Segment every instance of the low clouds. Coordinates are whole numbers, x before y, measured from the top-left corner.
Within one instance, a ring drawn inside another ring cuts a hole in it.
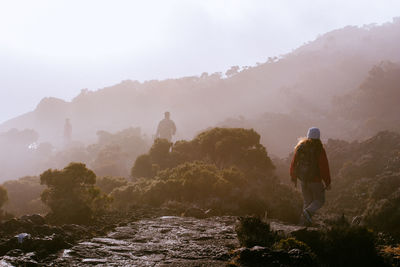
[[[400,2],[394,1],[295,1],[144,1],[38,1],[10,1],[0,3],[0,68],[2,76],[0,80],[0,122],[32,109],[44,96],[54,96],[69,99],[75,96],[83,88],[95,89],[114,84],[124,79],[143,80],[198,75],[204,72],[224,71],[233,65],[254,65],[258,62],[266,61],[269,56],[275,56],[289,52],[305,42],[313,39],[319,34],[351,24],[360,25],[376,22],[382,23],[399,14]]]

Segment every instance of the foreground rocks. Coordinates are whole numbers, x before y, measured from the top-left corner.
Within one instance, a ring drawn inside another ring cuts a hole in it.
[[[229,266],[270,266],[289,267],[293,266],[304,267],[309,267],[318,266],[313,257],[310,253],[303,251],[299,249],[292,249],[288,251],[282,250],[273,250],[267,247],[255,246],[251,248],[241,248],[234,251],[235,257],[234,261]]]
[[[239,218],[232,216],[215,216],[199,219],[201,213],[194,209],[187,213],[186,217],[179,211],[164,209],[151,209],[142,207],[133,209],[129,212],[111,213],[102,216],[90,226],[72,225],[49,226],[44,218],[38,215],[24,216],[18,219],[13,219],[0,224],[0,266],[50,266],[90,266],[94,265],[107,266],[277,266],[386,266],[376,250],[374,235],[366,229],[351,225],[344,220],[337,221],[331,226],[308,228],[285,224],[275,221],[267,223],[253,217],[243,217]],[[398,248],[386,246],[384,253],[394,255]],[[394,256],[388,262],[396,262]]]
[[[24,216],[18,219],[13,219],[0,224],[0,266],[12,265],[17,266],[53,265],[58,266],[92,265],[121,266],[125,265],[150,266],[157,264],[180,266],[224,266],[231,258],[230,252],[239,246],[234,228],[236,217],[215,217],[200,219],[194,217],[199,214],[189,212],[183,216],[176,211],[165,209],[135,208],[128,212],[112,213],[104,215],[91,225],[76,225],[72,224],[56,226],[49,225],[44,218],[39,215]]]
[[[231,258],[230,252],[239,246],[234,228],[236,217],[225,216],[200,219],[191,217],[171,216],[159,216],[133,221],[124,226],[117,227],[106,235],[93,238],[79,243],[68,249],[59,257],[51,262],[57,266],[69,266],[99,264],[105,266],[224,266]]]
[[[23,216],[18,219],[12,219],[2,223],[0,226],[0,257],[5,261],[15,265],[32,265],[37,264],[45,260],[55,253],[63,249],[69,248],[80,239],[87,238],[102,233],[105,229],[86,226],[72,225],[53,226],[46,223],[46,219],[39,215],[31,215],[29,216]]]
[[[100,217],[90,225],[86,225],[66,224],[57,226],[48,224],[45,218],[39,215],[26,215],[19,218],[11,219],[0,224],[0,266],[9,263],[13,265],[31,265],[42,264],[46,262],[51,262],[57,257],[57,253],[69,248],[81,241],[90,239],[96,236],[103,236],[120,225],[126,225],[127,222],[155,215],[156,211],[149,209],[135,209],[129,212],[114,212]]]

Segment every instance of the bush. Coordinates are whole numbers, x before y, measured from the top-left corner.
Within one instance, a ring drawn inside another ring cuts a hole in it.
[[[45,186],[41,185],[39,177],[23,177],[17,180],[12,180],[4,182],[3,186],[7,189],[8,193],[9,200],[5,206],[5,210],[14,214],[17,216],[21,216],[27,214],[43,214],[48,212],[48,209],[40,199],[40,194],[45,188]]]
[[[103,193],[108,194],[110,193],[116,188],[118,188],[127,185],[128,181],[126,178],[122,177],[111,177],[107,176],[105,177],[98,177],[96,180],[96,186],[98,186]]]
[[[313,254],[311,249],[308,245],[303,242],[296,239],[292,237],[288,237],[290,238],[280,240],[276,243],[273,246],[274,249],[279,250],[289,251],[293,249],[298,249],[302,251],[307,252],[311,254]]]
[[[112,194],[118,203],[123,204],[119,197],[130,200],[126,203],[133,204],[132,201],[138,201],[134,204],[147,204],[159,206],[168,201],[174,201],[187,202],[203,208],[216,209],[223,213],[242,215],[263,215],[267,209],[269,216],[287,221],[297,222],[301,209],[301,200],[298,194],[292,189],[279,183],[273,172],[275,168],[270,159],[265,148],[260,143],[260,135],[251,129],[231,128],[215,128],[199,134],[196,138],[190,141],[179,141],[173,144],[164,139],[156,139],[148,154],[141,155],[137,159],[132,169],[132,176],[146,178],[135,181],[131,186],[123,188]]]
[[[230,196],[231,189],[236,186],[223,178],[227,177],[227,173],[220,170],[214,165],[201,162],[193,162],[191,163],[185,163],[174,168],[159,172],[157,177],[153,179],[143,193],[143,200],[147,203],[154,205],[160,205],[167,201],[173,200],[187,202],[205,202],[210,198],[218,197],[219,198],[226,198]]]
[[[248,177],[270,176],[274,167],[264,146],[260,145],[260,135],[252,129],[232,128],[216,128],[200,133],[196,138],[191,141],[179,141],[173,144],[164,139],[156,139],[147,156],[142,156],[136,160],[132,170],[132,176],[137,177],[144,177],[155,176],[154,165],[158,166],[159,170],[175,167],[186,162],[201,161],[214,164],[220,169],[228,168],[234,166],[247,173]]]
[[[88,146],[87,149],[91,160],[89,166],[95,172],[97,176],[129,176],[130,168],[137,157],[148,149],[148,145],[142,136],[140,128],[128,128],[115,133],[111,133],[104,131],[97,131],[98,143]]]
[[[131,170],[131,176],[135,178],[139,178],[143,177],[147,178],[152,177],[156,174],[153,171],[152,165],[152,161],[150,155],[146,154],[145,154],[138,156]]]
[[[119,187],[114,189],[110,194],[113,200],[112,204],[113,208],[120,210],[129,208],[133,205],[141,203],[140,202],[140,192],[138,192],[137,185],[131,184],[133,183],[129,183],[125,186]]]
[[[400,189],[396,189],[398,190],[387,198],[389,199],[382,199],[376,202],[371,203],[367,209],[364,214],[364,222],[369,226],[376,230],[383,231],[389,233],[394,236],[398,239],[400,239],[400,230],[399,226],[400,218],[400,209],[399,211],[400,203]]]
[[[170,151],[172,144],[168,140],[164,139],[155,139],[154,143],[149,152],[149,155],[153,163],[159,165],[161,169],[166,169],[164,168],[170,167],[169,161],[170,155]]]
[[[334,227],[326,232],[323,242],[324,253],[323,258],[332,266],[381,266],[382,262],[375,248],[375,238],[373,232],[363,227],[354,226],[344,227]]]
[[[269,223],[262,222],[259,218],[255,217],[239,217],[239,223],[236,225],[235,230],[237,234],[238,239],[241,246],[249,247],[258,246],[268,247],[272,245],[276,241],[277,237],[275,232],[271,231]]]
[[[52,222],[59,223],[73,223],[82,224],[90,222],[93,218],[94,213],[100,209],[104,208],[108,201],[107,197],[101,194],[99,189],[95,187],[96,177],[93,171],[86,168],[85,164],[79,163],[71,163],[62,170],[53,170],[49,169],[40,175],[41,184],[48,186],[41,194],[41,198],[44,203],[49,206],[51,211],[48,215],[48,217]]]
[[[350,225],[343,217],[332,226],[317,232],[315,231],[300,231],[292,233],[296,239],[301,241],[307,244],[317,256],[320,261],[326,266],[384,266],[383,259],[379,256],[375,246],[375,236],[373,232],[364,227]]]
[[[8,196],[7,191],[3,186],[0,186],[0,211],[2,207],[8,200]]]
[[[0,221],[12,218],[13,217],[12,215],[5,212],[1,209],[2,207],[8,200],[7,190],[2,186],[0,186]]]

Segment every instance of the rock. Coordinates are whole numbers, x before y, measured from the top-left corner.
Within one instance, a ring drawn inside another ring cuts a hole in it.
[[[2,232],[6,234],[7,235],[12,235],[16,232],[21,228],[23,224],[18,220],[14,218],[3,223],[0,228]]]
[[[293,249],[288,252],[288,253],[293,264],[293,266],[317,266],[316,262],[315,261],[315,255],[311,255],[310,253],[303,251],[299,249]]]
[[[20,218],[20,220],[24,221],[28,221],[35,225],[42,225],[46,223],[46,221],[43,217],[38,214],[35,214],[31,215],[25,215]]]
[[[49,236],[42,238],[31,238],[24,241],[20,246],[21,249],[25,252],[36,252],[37,256],[40,258],[44,258],[51,254],[63,249],[71,247],[71,244],[67,243],[62,236],[58,235],[51,235],[53,236]]]
[[[2,256],[6,254],[11,250],[18,249],[19,247],[18,239],[16,237],[12,237],[14,238],[9,239],[6,241],[0,244],[0,256]]]
[[[18,241],[18,243],[22,244],[25,240],[31,238],[31,235],[27,233],[21,233],[16,236],[16,237]]]
[[[18,257],[24,254],[24,250],[23,252],[21,249],[14,249],[9,251],[5,254],[8,256],[13,257]]]
[[[0,266],[24,266],[28,267],[33,266],[37,266],[39,265],[35,258],[37,258],[36,257],[35,253],[27,253],[27,254],[23,251],[19,249],[13,249],[15,250],[10,250],[3,259],[2,263],[4,263],[6,259],[7,264],[11,264],[9,265],[2,265],[0,264]]]
[[[269,223],[272,230],[282,234],[286,236],[288,236],[293,232],[294,232],[301,230],[306,228],[303,226],[294,225],[290,224],[285,224],[281,222],[275,221],[270,221]],[[312,229],[311,227],[308,227],[308,229]],[[312,228],[314,229],[316,228]]]
[[[40,236],[46,236],[51,235],[55,233],[60,233],[63,231],[59,228],[54,226],[50,226],[50,225],[45,224],[43,225],[34,225],[32,228],[32,233],[33,233]]]
[[[77,237],[77,239],[79,239],[87,235],[88,229],[85,227],[80,225],[74,224],[66,224],[61,227],[61,228],[64,233],[71,236]]]
[[[200,219],[203,219],[207,217],[204,211],[198,208],[192,207],[187,209],[186,209],[184,213],[181,215],[184,217],[192,217]]]
[[[208,217],[217,216],[221,216],[222,214],[222,212],[215,209],[209,209],[204,212],[206,214],[204,215]]]

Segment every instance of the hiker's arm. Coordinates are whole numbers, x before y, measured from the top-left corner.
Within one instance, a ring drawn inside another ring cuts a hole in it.
[[[320,172],[320,176],[323,180],[327,188],[330,188],[331,183],[331,179],[329,165],[325,149],[323,149],[320,156],[319,161]]]

